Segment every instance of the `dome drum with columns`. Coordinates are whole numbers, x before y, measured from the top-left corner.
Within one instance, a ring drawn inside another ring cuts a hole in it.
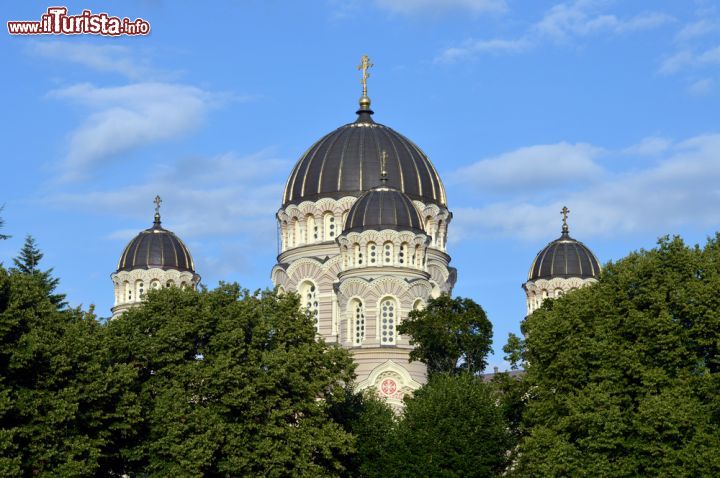
[[[162,227],[159,211],[161,200],[158,195],[155,199],[156,208],[153,226],[139,233],[125,248],[119,260],[117,270],[111,276],[115,291],[115,298],[112,310],[112,319],[117,318],[124,312],[141,301],[148,290],[166,287],[196,287],[201,277],[195,273],[195,267],[190,252],[181,239],[172,232]]]
[[[271,274],[274,284],[281,290],[299,292],[304,307],[314,316],[318,334],[326,340],[349,348],[357,364],[358,388],[373,388],[393,405],[401,406],[403,396],[418,388],[426,379],[425,365],[419,362],[409,362],[410,340],[397,334],[397,325],[414,309],[423,307],[430,298],[451,292],[456,276],[456,270],[449,267],[450,257],[446,252],[447,227],[453,216],[447,209],[444,187],[432,163],[414,143],[390,128],[374,121],[366,86],[371,64],[365,55],[361,62],[363,92],[356,121],[341,127],[319,140],[301,157],[289,176],[277,216],[280,241],[278,261]]]
[[[527,282],[523,284],[527,300],[527,315],[529,315],[542,305],[543,301],[548,298],[556,298],[568,292],[597,282],[601,269],[599,261],[589,248],[581,242],[570,237],[567,222],[567,217],[570,211],[566,206],[561,211],[563,218],[562,234],[559,238],[551,242],[537,254],[530,268]]]

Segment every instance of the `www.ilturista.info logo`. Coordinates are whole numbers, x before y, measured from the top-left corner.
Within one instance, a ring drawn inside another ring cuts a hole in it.
[[[110,36],[133,35],[148,35],[150,31],[150,23],[142,18],[133,19],[110,16],[106,13],[93,13],[89,10],[84,10],[78,15],[68,15],[67,7],[48,7],[47,12],[41,16],[40,21],[7,21],[9,35],[72,34],[89,34]]]

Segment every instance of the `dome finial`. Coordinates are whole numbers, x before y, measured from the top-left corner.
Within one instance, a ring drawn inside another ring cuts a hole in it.
[[[567,223],[567,217],[570,212],[570,210],[565,206],[562,207],[561,213],[563,217],[562,235],[563,234],[565,235],[569,233],[569,229]]]
[[[161,222],[160,219],[160,214],[159,212],[162,201],[161,197],[157,194],[154,200],[155,207],[154,224],[158,226],[159,226]]]
[[[381,165],[380,176],[380,182],[384,185],[387,183],[388,179],[388,175],[386,167],[387,153],[383,150],[381,153],[381,162],[380,167]]]
[[[371,101],[367,94],[367,80],[370,76],[369,69],[374,66],[367,55],[363,55],[361,58],[361,64],[356,68],[362,72],[361,80],[362,90],[362,95],[359,101],[360,109],[359,111],[366,111],[371,112],[370,107]]]

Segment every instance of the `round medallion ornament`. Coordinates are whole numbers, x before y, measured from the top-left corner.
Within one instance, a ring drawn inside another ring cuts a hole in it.
[[[392,379],[388,378],[384,380],[383,380],[381,384],[381,392],[385,395],[387,396],[392,395],[397,391],[397,386],[396,382]]]

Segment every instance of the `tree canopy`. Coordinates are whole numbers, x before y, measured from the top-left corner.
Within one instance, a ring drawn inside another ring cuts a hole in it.
[[[108,476],[102,471],[112,459],[116,447],[113,441],[117,431],[122,429],[126,414],[120,399],[122,393],[132,382],[133,370],[121,363],[109,368],[103,362],[103,330],[92,313],[85,313],[77,309],[59,310],[49,297],[47,288],[37,275],[23,273],[17,270],[8,271],[0,266],[0,476]]]
[[[405,408],[397,424],[384,444],[384,452],[374,464],[373,473],[367,476],[386,476],[389,468],[396,476],[405,477],[431,476],[436,477],[489,477],[498,476],[505,470],[508,460],[507,452],[511,443],[511,435],[500,404],[501,398],[496,392],[496,388],[469,373],[463,373],[458,375],[436,374],[431,377],[429,382],[405,400]]]
[[[197,291],[172,288],[150,292],[142,306],[132,309],[110,323],[108,328],[109,352],[112,363],[133,365],[139,376],[126,400],[136,404],[139,434],[122,452],[127,459],[125,472],[143,472],[150,476],[338,476],[344,474],[342,457],[352,452],[352,436],[330,419],[325,398],[341,392],[352,376],[352,361],[347,351],[316,339],[312,321],[301,309],[297,296],[290,294],[278,295],[268,292],[251,294],[235,285],[223,285],[214,291]]]
[[[59,279],[52,276],[53,268],[43,271],[38,267],[44,255],[38,247],[36,241],[31,235],[27,235],[25,239],[24,244],[18,256],[13,259],[14,265],[14,269],[21,273],[32,275],[38,278],[40,282],[46,290],[50,301],[59,308],[67,306],[65,294],[54,293],[59,284]]]
[[[9,238],[10,236],[2,234],[0,234],[0,240],[5,240]],[[0,228],[1,230],[4,226],[4,221],[1,216],[0,219]],[[4,206],[0,206],[0,214],[4,208]]]
[[[525,382],[528,392],[522,423],[524,436],[517,450],[513,469],[516,476],[720,476],[720,470],[720,250],[720,236],[715,236],[703,248],[686,246],[680,238],[663,238],[656,249],[638,252],[606,267],[598,283],[547,303],[523,322],[525,341],[515,341],[526,368]]]
[[[422,361],[427,365],[428,374],[443,373],[459,374],[463,372],[478,373],[483,371],[487,365],[486,358],[491,349],[492,341],[492,325],[481,306],[471,299],[459,297],[452,298],[446,293],[430,301],[424,309],[411,311],[408,318],[399,324],[398,333],[410,336],[410,343],[415,346],[410,355],[411,360]]]

